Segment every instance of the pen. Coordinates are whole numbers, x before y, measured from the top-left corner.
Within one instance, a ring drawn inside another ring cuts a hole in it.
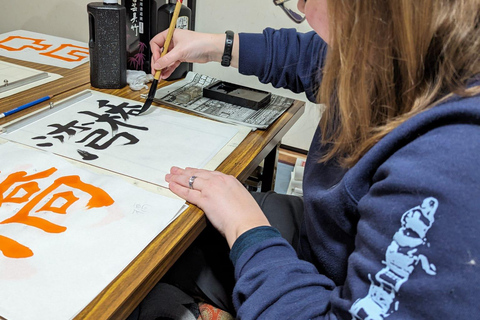
[[[35,105],[48,100],[53,96],[49,95],[28,103],[24,105],[18,107],[0,114],[0,118],[3,118],[10,115],[20,111],[28,108]]]

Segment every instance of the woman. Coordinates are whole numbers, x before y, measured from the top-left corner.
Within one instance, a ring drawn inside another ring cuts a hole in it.
[[[326,109],[309,151],[303,186],[305,207],[298,243],[289,243],[272,227],[255,200],[237,180],[219,173],[191,168],[172,168],[166,179],[174,193],[203,209],[210,222],[224,235],[230,247],[236,282],[232,297],[238,317],[244,319],[314,319],[431,319],[470,319],[478,317],[480,309],[477,299],[480,284],[479,259],[480,157],[480,2],[476,0],[299,0],[298,7],[316,33],[299,34],[292,30],[265,30],[262,35],[245,34],[235,35],[231,64],[244,74],[255,74],[260,80],[298,92],[305,91],[308,97],[326,105]],[[222,61],[225,35],[207,35],[177,30],[169,53],[159,59],[165,32],[152,39],[154,69],[163,69],[162,75],[165,79],[181,61],[197,62]]]

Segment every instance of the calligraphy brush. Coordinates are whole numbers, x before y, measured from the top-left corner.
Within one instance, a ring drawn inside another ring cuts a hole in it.
[[[176,4],[170,25],[168,31],[161,56],[162,57],[168,52],[168,48],[172,39],[174,31],[179,14],[182,4],[182,0],[177,0]],[[155,95],[161,73],[161,70],[156,70],[155,76],[149,91],[148,96],[142,108],[139,113],[140,114],[148,110],[151,105]]]

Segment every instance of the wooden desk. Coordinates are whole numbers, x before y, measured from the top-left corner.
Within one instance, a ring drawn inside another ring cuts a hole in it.
[[[184,212],[150,243],[133,262],[74,319],[123,319],[127,317],[206,226],[206,219],[202,211],[191,204],[188,209]],[[240,181],[244,181],[262,161],[268,155],[276,154],[279,142],[286,133],[304,112],[304,102],[296,101],[292,107],[267,130],[258,130],[251,132],[241,144],[228,157],[216,170],[237,177]],[[140,93],[125,88],[120,90],[100,90],[100,91],[140,101]],[[176,111],[180,109],[165,107]]]
[[[186,210],[159,235],[126,267],[122,273],[109,284],[75,319],[123,319],[128,316],[206,226],[206,219],[202,211],[191,204]],[[304,109],[304,102],[296,101],[293,106],[268,129],[251,132],[246,138],[228,157],[217,169],[222,172],[236,177],[243,182],[254,171],[264,158],[276,159],[278,145],[285,134],[303,113]],[[86,89],[98,90],[84,83],[88,76],[88,64],[72,70],[63,70],[64,78],[42,86],[29,90],[27,94],[21,93],[1,100],[0,110],[5,111],[48,94],[55,94],[53,103]],[[134,92],[126,87],[118,90],[99,90],[103,92],[143,102],[140,96],[140,92]],[[30,64],[22,64],[34,68],[51,72],[56,72],[48,67]],[[28,110],[8,117],[8,121],[37,109],[32,107]],[[187,111],[166,107],[166,108],[188,113]],[[38,108],[49,104],[43,103]]]

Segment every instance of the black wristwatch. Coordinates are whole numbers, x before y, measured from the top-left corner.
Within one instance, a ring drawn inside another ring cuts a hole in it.
[[[230,66],[230,64],[232,57],[232,52],[234,37],[234,32],[230,30],[225,31],[226,37],[224,51],[222,58],[221,65],[226,67]]]

